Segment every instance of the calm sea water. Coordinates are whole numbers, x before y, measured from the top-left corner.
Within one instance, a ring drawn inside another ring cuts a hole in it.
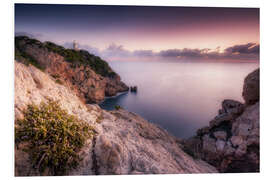
[[[110,62],[111,67],[119,74],[124,82],[130,86],[135,84],[138,88],[137,93],[125,93],[118,96],[106,99],[100,106],[105,109],[110,110],[114,109],[114,105],[119,105],[129,111],[137,113],[149,121],[155,123],[164,128],[169,132],[177,137],[186,138],[194,135],[197,129],[207,125],[216,115],[221,106],[221,102],[225,99],[232,99],[244,102],[241,95],[244,78],[247,74],[259,67],[259,63],[212,63],[206,62],[202,63],[174,62],[127,62]]]

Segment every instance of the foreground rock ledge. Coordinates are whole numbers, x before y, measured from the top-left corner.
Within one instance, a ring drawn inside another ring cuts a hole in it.
[[[93,140],[89,139],[86,144],[79,153],[82,159],[77,169],[69,171],[66,175],[85,175],[108,174],[167,174],[190,173],[216,173],[218,172],[214,167],[199,159],[195,159],[182,150],[178,140],[167,132],[155,125],[148,122],[139,116],[121,109],[109,112],[101,109],[96,105],[86,105],[79,99],[73,91],[63,85],[55,83],[55,81],[52,77],[32,66],[26,66],[15,61],[15,119],[23,117],[22,111],[26,108],[28,104],[38,104],[43,101],[47,102],[47,98],[55,100],[59,100],[59,104],[71,114],[75,115],[80,119],[90,124],[95,127],[98,133]],[[34,169],[30,164],[28,154],[22,151],[23,144],[19,144],[15,149],[15,176],[27,176],[54,175],[46,173],[41,174]]]

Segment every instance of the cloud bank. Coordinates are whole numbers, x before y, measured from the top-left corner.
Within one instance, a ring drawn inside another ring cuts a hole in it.
[[[138,58],[148,60],[154,59],[165,60],[169,59],[180,60],[259,60],[260,45],[256,43],[251,42],[244,44],[235,45],[225,48],[222,52],[219,46],[215,49],[203,48],[205,49],[190,48],[176,49],[178,48],[173,49],[169,49],[163,50],[156,52],[150,49],[146,50],[142,49],[131,51],[127,49],[122,45],[118,45],[115,43],[111,43],[108,47],[104,49],[100,49],[96,47],[84,44],[78,43],[79,48],[86,50],[93,54],[101,57],[107,60],[138,60]],[[24,32],[16,32],[14,36],[27,36],[31,38],[44,39],[44,36],[41,34],[36,34]],[[73,48],[73,42],[66,42],[62,44],[65,48]]]
[[[97,48],[87,45],[83,45],[79,44],[79,48],[87,50],[92,53],[106,59],[111,60],[117,59],[122,60],[126,59],[126,60],[139,58],[150,59],[163,59],[196,60],[206,60],[204,59],[213,60],[259,60],[259,52],[260,46],[259,44],[250,42],[245,44],[235,45],[227,48],[220,52],[220,46],[215,49],[203,48],[205,49],[190,48],[176,49],[170,49],[162,50],[158,52],[154,52],[153,50],[139,50],[131,51],[127,49],[122,45],[118,45],[114,43],[110,44],[106,49],[101,50]],[[65,47],[71,48],[73,43],[65,43]]]

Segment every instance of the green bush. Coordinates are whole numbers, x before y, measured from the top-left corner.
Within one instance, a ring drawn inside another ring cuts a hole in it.
[[[57,79],[56,78],[55,82],[62,85],[63,84],[61,80]]]
[[[80,160],[78,152],[83,146],[88,138],[92,138],[95,132],[92,126],[91,126],[86,123],[79,120],[74,116],[69,114],[59,106],[58,102],[49,100],[48,104],[43,102],[38,106],[30,104],[24,113],[24,119],[17,120],[15,128],[15,142],[17,146],[21,142],[27,142],[28,146],[22,150],[29,152],[30,159],[33,167],[38,169],[42,173],[47,169],[51,175],[62,175],[69,169],[76,168]]]
[[[45,66],[44,68],[34,57],[27,53],[26,54],[25,48],[25,44],[34,44],[38,46],[39,47],[43,47],[43,45],[40,41],[33,39],[31,39],[25,36],[18,36],[20,37],[15,37],[15,59],[20,62],[23,63],[28,66],[30,64],[34,66],[43,71],[45,70]]]
[[[43,71],[46,69],[34,58],[30,55],[24,52],[25,51],[19,51],[16,47],[15,52],[15,59],[20,62],[28,66],[29,66],[30,63],[32,65]]]
[[[118,110],[122,107],[120,105],[116,105],[114,106],[116,110]]]
[[[96,120],[96,122],[100,124],[103,120],[104,118],[102,113]]]

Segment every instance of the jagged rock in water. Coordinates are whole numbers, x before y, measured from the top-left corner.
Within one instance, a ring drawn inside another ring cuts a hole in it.
[[[130,89],[131,92],[137,92],[137,86],[131,86]]]
[[[77,116],[79,120],[87,122],[94,127],[97,133],[93,139],[88,139],[86,143],[78,153],[82,160],[79,164],[77,168],[67,171],[65,175],[84,175],[107,174],[151,174],[184,173],[216,173],[217,171],[214,167],[199,159],[195,159],[183,151],[178,139],[159,127],[150,123],[139,116],[121,109],[109,112],[101,109],[96,105],[85,104],[77,97],[75,92],[61,84],[56,83],[54,78],[31,65],[27,66],[21,63],[15,62],[15,118],[23,118],[22,112],[28,105],[33,103],[38,105],[42,100],[46,102],[48,98],[59,101],[60,106],[70,114]],[[29,156],[27,152],[22,151],[22,147],[26,145],[20,143],[15,146],[15,176],[28,176],[51,175],[48,171],[41,173],[34,168],[29,160]]]
[[[221,172],[259,172],[259,95],[259,69],[250,74],[245,78],[243,96],[246,102],[246,105],[233,100],[224,100],[222,103],[222,109],[219,110],[219,114],[214,120],[210,121],[209,126],[199,129],[196,136],[186,140],[183,140],[184,148],[199,158],[201,158],[214,166]]]

